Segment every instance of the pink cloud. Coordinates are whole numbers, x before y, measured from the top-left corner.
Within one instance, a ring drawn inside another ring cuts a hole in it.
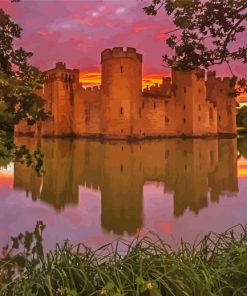
[[[138,51],[143,54],[144,62],[144,74],[153,73],[163,73],[167,70],[162,66],[162,56],[166,51],[169,55],[171,52],[164,41],[167,37],[166,32],[173,28],[172,23],[170,18],[164,15],[162,11],[155,17],[147,16],[142,9],[143,5],[142,1],[127,1],[122,0],[114,1],[107,0],[87,1],[50,1],[36,1],[34,5],[30,5],[27,0],[19,3],[11,3],[8,1],[0,1],[0,7],[4,8],[23,29],[22,39],[16,43],[22,46],[27,50],[32,51],[34,55],[31,61],[37,66],[43,69],[52,68],[56,61],[61,60],[83,71],[90,68],[98,68],[101,51],[109,47],[121,46],[125,47],[127,46],[136,47]],[[236,72],[245,74],[247,66],[234,63],[233,68],[236,67]],[[226,75],[227,68],[220,67],[220,75]],[[120,10],[123,13],[117,14]]]
[[[89,12],[87,11],[92,11],[93,10],[93,6],[87,3],[81,3],[80,6],[83,10]]]
[[[156,28],[158,26],[154,23],[148,22],[138,22],[134,24],[133,25],[133,30],[135,33],[142,32],[152,29]]]

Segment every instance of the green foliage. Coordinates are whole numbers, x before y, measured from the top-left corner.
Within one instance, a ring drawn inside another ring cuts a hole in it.
[[[245,31],[245,23],[247,19],[247,4],[246,0],[226,0],[222,1],[214,0],[150,0],[150,5],[143,8],[146,14],[155,16],[162,7],[166,14],[172,17],[174,29],[167,33],[169,36],[166,40],[167,45],[173,50],[173,56],[164,55],[163,59],[168,66],[178,70],[186,71],[195,69],[201,67],[207,69],[211,66],[218,64],[227,63],[233,76],[234,76],[229,64],[231,60],[239,60],[246,64],[247,60],[247,46],[238,47],[235,42],[240,34]],[[234,96],[247,91],[247,80],[243,78],[236,83],[239,87]]]
[[[15,48],[13,43],[17,39],[21,37],[21,28],[11,20],[10,16],[5,13],[1,8],[0,11],[0,124],[7,130],[13,129],[13,126],[21,121],[27,119],[31,125],[38,120],[44,120],[47,116],[43,110],[44,108],[44,100],[33,92],[36,89],[42,88],[43,74],[39,70],[28,63],[28,58],[32,57],[32,53],[24,51],[22,48]]]
[[[244,134],[244,136],[239,136],[238,139],[237,143],[238,147],[238,157],[242,156],[247,159],[247,138]],[[245,131],[245,135],[247,132],[247,128]]]
[[[141,238],[137,237],[133,242],[119,241],[103,246],[95,251],[81,244],[73,246],[66,240],[62,246],[57,245],[55,250],[44,255],[42,235],[45,226],[42,222],[38,222],[33,232],[27,232],[11,238],[11,243],[4,248],[2,258],[0,262],[0,296],[13,295],[17,296],[22,295],[68,295],[72,296],[79,295],[107,295],[111,296],[130,295],[154,296],[167,295],[196,295],[200,296],[211,295],[247,295],[247,228],[240,225],[230,229],[221,234],[209,233],[199,244],[189,244],[182,241],[177,250],[173,250],[154,234]]]
[[[0,9],[0,128],[0,157],[6,159],[12,159],[12,161],[19,161],[24,162],[29,166],[34,159],[33,166],[39,171],[41,171],[41,163],[42,157],[41,153],[37,151],[32,156],[25,147],[18,147],[14,144],[13,135],[14,126],[24,119],[31,125],[40,120],[45,120],[48,116],[44,111],[44,103],[46,102],[33,91],[42,88],[43,78],[43,73],[39,71],[36,67],[31,66],[28,61],[32,54],[20,48],[14,46],[14,41],[20,38],[22,30],[19,25],[15,23],[11,20],[10,16]]]
[[[247,106],[245,106],[241,107],[239,110],[238,108],[237,117],[237,126],[239,127],[243,127],[247,128]]]
[[[175,53],[171,59],[166,56],[165,61],[172,67],[174,60],[178,63],[176,68],[182,70],[189,70],[194,69],[200,66],[207,68],[211,65],[218,64],[234,59],[239,59],[246,63],[247,61],[247,47],[242,47],[230,50],[230,46],[236,39],[238,34],[245,30],[244,22],[247,20],[247,5],[245,0],[229,0],[221,1],[209,0],[205,1],[199,0],[152,0],[149,6],[144,7],[144,11],[149,15],[156,15],[159,9],[163,7],[167,15],[171,15],[173,19],[173,23],[175,27],[172,31],[179,34],[171,35],[167,40],[168,46],[171,41],[176,42],[174,47]]]

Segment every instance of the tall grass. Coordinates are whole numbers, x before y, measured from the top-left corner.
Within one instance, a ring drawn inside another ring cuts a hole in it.
[[[0,295],[18,296],[23,295],[27,296],[60,295],[72,296],[79,295],[108,295],[112,296],[129,295],[150,295],[154,296],[163,295],[200,295],[204,296],[211,295],[247,295],[247,231],[246,226],[236,226],[221,234],[209,233],[199,244],[190,244],[182,242],[177,250],[173,250],[163,241],[153,234],[143,237],[137,237],[132,243],[122,240],[103,246],[95,251],[81,244],[73,246],[67,241],[61,246],[57,245],[55,250],[44,254],[42,240],[43,223],[39,222],[32,233],[27,232],[12,239],[11,246],[6,246],[4,250],[0,265]]]

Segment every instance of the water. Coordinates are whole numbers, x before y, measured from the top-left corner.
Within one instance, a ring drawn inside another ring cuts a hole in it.
[[[132,239],[136,234],[143,235],[150,230],[155,232],[162,238],[172,244],[179,241],[181,237],[187,241],[199,240],[202,236],[210,231],[221,232],[238,223],[246,223],[247,203],[247,158],[247,139],[207,139],[174,139],[133,143],[119,142],[101,142],[87,140],[49,139],[37,143],[34,139],[18,138],[18,144],[26,144],[31,150],[38,145],[45,156],[45,175],[39,178],[33,170],[19,163],[9,165],[0,172],[0,247],[6,244],[10,237],[26,230],[32,230],[37,220],[41,220],[48,226],[44,233],[45,245],[47,249],[54,248],[56,242],[61,242],[68,238],[72,243],[82,242],[94,248],[118,238]]]

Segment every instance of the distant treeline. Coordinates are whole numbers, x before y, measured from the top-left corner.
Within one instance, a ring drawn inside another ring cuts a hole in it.
[[[247,129],[247,106],[242,106],[242,107],[238,109],[237,116],[237,125],[238,127]]]

